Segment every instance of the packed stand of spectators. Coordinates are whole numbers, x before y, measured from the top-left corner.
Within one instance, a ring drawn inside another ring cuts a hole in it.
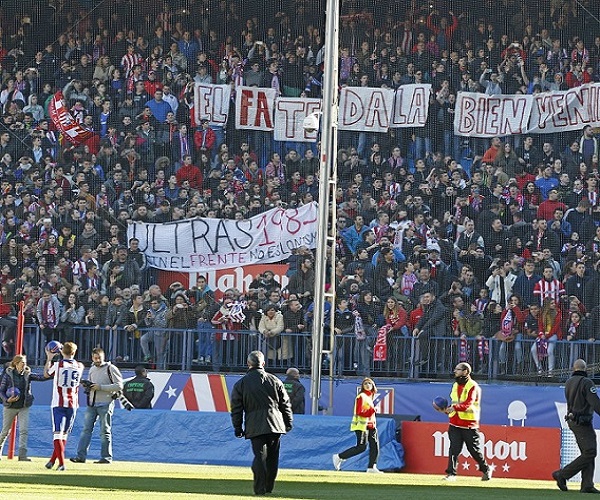
[[[274,142],[269,133],[235,130],[235,99],[230,102],[230,120],[225,128],[193,120],[193,83],[238,85],[272,87],[282,96],[321,97],[325,39],[322,2],[296,1],[274,6],[261,4],[259,17],[252,2],[146,2],[106,1],[88,11],[84,3],[73,9],[63,1],[47,7],[24,3],[19,13],[1,11],[0,230],[0,320],[5,354],[13,354],[15,302],[25,300],[27,321],[38,323],[44,338],[68,339],[77,324],[124,330],[139,340],[142,358],[162,358],[167,339],[158,328],[198,329],[197,361],[227,366],[227,342],[237,340],[236,330],[259,330],[267,359],[291,365],[309,356],[314,276],[311,252],[301,247],[290,260],[289,284],[285,290],[269,276],[258,276],[247,295],[244,315],[230,313],[241,296],[233,289],[219,302],[205,284],[161,290],[136,241],[127,241],[126,230],[130,221],[167,222],[197,217],[244,219],[277,206],[293,207],[318,200],[318,144]],[[530,358],[539,371],[555,369],[555,340],[595,340],[600,314],[598,262],[600,258],[600,204],[598,198],[598,139],[590,126],[577,133],[470,140],[453,135],[452,124],[457,91],[493,94],[546,92],[600,80],[600,37],[591,12],[598,14],[596,2],[550,1],[462,2],[451,10],[447,1],[415,1],[381,7],[357,1],[342,1],[339,85],[397,88],[410,83],[432,83],[430,110],[425,128],[391,130],[385,134],[340,132],[336,233],[337,304],[328,305],[338,339],[353,334],[366,348],[343,353],[345,366],[366,373],[375,333],[385,326],[391,362],[379,368],[392,373],[405,364],[394,347],[397,337],[457,336],[460,356],[485,367],[491,338],[504,344],[498,359],[502,367],[509,354],[518,366],[525,360],[523,338],[535,339]],[[94,136],[79,146],[61,140],[48,115],[48,102],[60,89],[73,117]],[[281,333],[308,335],[306,342],[270,341]]]

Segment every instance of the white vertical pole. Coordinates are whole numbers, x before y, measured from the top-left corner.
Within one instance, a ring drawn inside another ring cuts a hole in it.
[[[316,259],[315,266],[314,315],[313,317],[311,375],[311,413],[315,416],[318,412],[319,400],[321,393],[321,365],[323,350],[323,337],[325,313],[325,302],[328,297],[333,299],[335,295],[335,281],[332,282],[330,291],[325,295],[327,243],[331,242],[332,253],[330,257],[334,276],[335,268],[335,193],[336,181],[335,177],[337,157],[338,84],[339,52],[338,48],[339,12],[339,0],[326,0],[326,11],[325,53],[324,66],[322,108],[321,123],[321,143],[319,177],[319,202]],[[328,235],[330,208],[329,204],[333,197],[333,201],[331,225],[333,234]],[[331,334],[333,340],[333,319],[336,301],[332,300],[331,315]],[[333,370],[334,361],[332,356],[329,369]],[[330,395],[330,407],[332,400],[332,395]]]

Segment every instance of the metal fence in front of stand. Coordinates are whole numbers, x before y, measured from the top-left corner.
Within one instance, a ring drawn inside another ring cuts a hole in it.
[[[369,376],[414,379],[430,379],[449,378],[456,363],[465,361],[470,363],[479,380],[494,380],[499,379],[526,382],[553,382],[567,380],[574,359],[583,358],[595,372],[600,352],[600,343],[585,341],[559,341],[540,346],[536,339],[520,338],[508,343],[493,339],[444,337],[416,338],[400,335],[388,337],[386,360],[373,361],[373,339],[359,340],[353,335],[336,335],[333,353],[322,359],[324,374],[328,375],[332,362],[334,377]],[[208,328],[180,330],[175,329],[126,331],[123,327],[113,329],[75,326],[67,329],[59,329],[58,340],[62,342],[72,340],[79,346],[77,359],[85,363],[90,363],[92,348],[103,347],[109,360],[126,367],[144,363],[155,369],[169,370],[227,372],[237,373],[245,371],[247,354],[253,350],[261,350],[265,355],[267,369],[276,372],[283,372],[292,365],[304,373],[310,373],[312,343],[310,333],[283,333],[268,339],[256,331],[231,331]],[[48,339],[43,338],[37,325],[28,323],[25,327],[24,347],[30,365],[41,365],[45,362],[44,345]],[[145,356],[142,347],[144,335],[148,350]],[[10,357],[4,352],[1,360],[8,361]]]

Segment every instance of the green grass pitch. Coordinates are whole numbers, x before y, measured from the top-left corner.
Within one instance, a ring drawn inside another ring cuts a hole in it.
[[[3,458],[0,462],[0,499],[53,499],[68,500],[129,499],[160,500],[193,499],[235,500],[255,497],[252,493],[252,477],[249,454],[247,467],[238,467],[127,462],[115,462],[111,465],[66,463],[67,470],[63,472],[43,468],[47,459],[37,458],[28,463]],[[489,482],[482,482],[479,477],[459,477],[455,483],[446,483],[441,480],[443,475],[419,475],[398,473],[374,475],[356,472],[316,471],[281,469],[271,499],[360,500],[367,498],[379,500],[405,498],[413,500],[427,500],[437,498],[462,500],[466,498],[497,499],[537,499],[564,498],[565,493],[559,491],[553,481],[494,479]],[[579,483],[568,484],[571,491],[578,492]]]

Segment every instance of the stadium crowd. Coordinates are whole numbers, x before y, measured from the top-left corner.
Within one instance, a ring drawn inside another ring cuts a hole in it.
[[[234,289],[217,301],[202,275],[190,289],[176,282],[167,290],[157,285],[157,272],[148,267],[137,240],[126,240],[130,221],[166,222],[198,217],[244,219],[278,206],[295,207],[318,200],[319,144],[275,142],[269,133],[236,130],[232,118],[224,128],[193,119],[193,82],[238,85],[275,88],[280,96],[320,97],[324,60],[323,4],[301,0],[263,5],[258,16],[248,1],[140,2],[109,0],[101,2],[52,2],[46,7],[28,3],[0,12],[1,113],[0,128],[0,317],[4,356],[14,355],[15,304],[23,299],[27,323],[37,323],[44,339],[68,340],[78,325],[118,330],[140,339],[140,359],[160,358],[168,341],[164,328],[198,330],[196,360],[208,364],[236,330],[259,330],[268,362],[298,363],[309,351],[309,343],[292,343],[285,333],[310,335],[314,281],[313,254],[301,246],[289,260],[289,283],[283,291],[270,272],[258,276],[245,295],[243,314],[230,314],[241,295]],[[487,367],[491,341],[498,345],[498,370],[522,370],[525,362],[541,373],[553,373],[557,341],[600,341],[600,256],[599,141],[592,126],[576,132],[470,140],[452,133],[456,93],[466,91],[493,94],[538,93],[600,81],[600,38],[597,34],[599,8],[593,1],[466,1],[449,8],[452,2],[415,0],[383,6],[357,1],[342,1],[339,86],[397,87],[424,82],[433,84],[428,119],[424,128],[392,129],[386,134],[339,132],[336,238],[336,303],[327,307],[335,316],[335,338],[355,337],[356,350],[339,343],[340,372],[370,373],[374,341],[388,345],[388,362],[374,369],[396,374],[405,363],[396,348],[398,338],[417,337],[424,363],[432,336],[456,338],[455,361],[472,361],[479,370]],[[77,146],[60,137],[48,113],[49,102],[60,89],[72,115],[93,136]],[[26,338],[25,351],[36,349]],[[232,98],[229,117],[237,112]],[[579,346],[568,356],[578,358]]]

